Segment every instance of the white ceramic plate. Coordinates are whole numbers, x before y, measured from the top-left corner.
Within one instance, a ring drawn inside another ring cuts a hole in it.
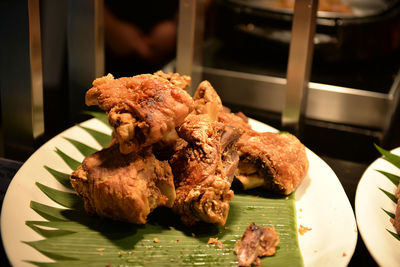
[[[390,217],[382,209],[395,213],[396,204],[386,196],[379,188],[383,189],[394,194],[396,187],[390,180],[375,170],[382,170],[396,175],[400,175],[400,171],[394,165],[381,158],[377,158],[366,170],[362,176],[357,187],[355,202],[355,208],[358,226],[362,237],[367,248],[379,266],[399,266],[400,262],[399,258],[400,246],[400,241],[393,237],[387,230],[396,232],[390,221]],[[400,155],[400,147],[391,152]]]
[[[327,164],[307,148],[307,154],[310,164],[309,173],[295,194],[298,224],[313,229],[298,237],[305,266],[330,266],[335,267],[347,265],[354,251],[357,239],[357,231],[354,214],[348,199],[337,177]],[[62,137],[68,137],[82,141],[92,147],[100,149],[96,141],[84,130],[75,126],[58,135],[39,148],[26,162],[14,177],[7,192],[3,203],[1,221],[1,232],[4,245],[8,258],[13,266],[32,266],[23,260],[40,261],[49,261],[46,257],[21,241],[32,241],[42,239],[39,235],[25,225],[25,221],[42,219],[29,205],[31,200],[52,206],[56,205],[35,186],[35,182],[39,182],[56,189],[65,190],[42,166],[47,165],[60,171],[71,172],[69,168],[55,152],[55,147],[59,148],[67,154],[77,159],[84,159],[79,151]],[[84,126],[106,132],[111,132],[106,126],[96,119],[91,119],[81,124]],[[277,131],[262,123],[251,120],[253,128],[259,131]]]

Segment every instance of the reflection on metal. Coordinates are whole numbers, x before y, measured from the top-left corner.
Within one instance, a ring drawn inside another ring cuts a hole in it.
[[[390,89],[389,94],[391,102],[388,106],[389,112],[388,110],[388,115],[384,120],[384,125],[385,125],[383,133],[384,136],[388,136],[390,130],[393,125],[392,122],[392,118],[395,113],[399,103],[400,92],[400,70],[399,70]]]
[[[43,85],[42,62],[41,42],[40,21],[40,11],[39,0],[28,0],[28,7],[29,29],[29,41],[31,80],[31,88],[32,96],[31,94],[32,102],[32,119],[33,137],[36,138],[44,133],[44,124],[43,101]]]
[[[316,26],[316,17],[318,0],[300,0],[295,2],[292,29],[292,35],[290,45],[288,66],[287,69],[287,81],[284,105],[282,115],[282,128],[298,134],[301,121],[305,111],[308,85],[312,60],[314,44],[314,38]]]
[[[201,71],[204,26],[205,18],[205,0],[180,0],[179,9],[178,35],[177,48],[177,57],[176,70],[178,73],[188,75],[192,77],[192,85],[197,85],[201,81],[202,69]],[[195,88],[191,87],[189,91],[192,95]]]
[[[104,0],[96,0],[95,3],[94,31],[95,37],[94,36],[95,41],[94,45],[95,61],[95,76],[98,77],[104,75],[105,69],[105,53],[104,18]]]
[[[18,159],[33,152],[35,139],[44,133],[43,97],[43,90],[40,25],[39,0],[17,1],[8,0],[0,2],[0,35],[2,36],[0,56],[0,79],[1,101],[2,128],[4,137],[4,156]]]
[[[389,93],[390,94],[371,92],[363,90],[309,82],[309,91],[305,115],[307,118],[336,123],[386,130],[388,127],[399,97],[400,89],[400,71]],[[286,80],[282,78],[239,72],[203,67],[203,78],[209,80],[217,90],[224,103],[244,106],[272,112],[281,113],[285,97],[285,90]]]
[[[67,18],[67,29],[68,59],[69,89],[70,113],[73,122],[75,119],[85,107],[84,102],[84,94],[91,86],[92,81],[97,77],[104,75],[104,33],[103,16],[104,0],[98,0],[82,1],[78,0],[69,0],[67,4],[68,13]]]

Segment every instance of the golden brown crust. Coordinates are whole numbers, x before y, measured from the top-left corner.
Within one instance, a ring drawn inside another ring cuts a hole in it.
[[[218,116],[219,112],[223,111],[222,101],[219,96],[215,90],[209,82],[205,80],[200,83],[193,97],[195,105],[194,112],[197,114],[208,114],[211,120],[216,121]]]
[[[178,128],[178,135],[187,142],[178,149],[170,161],[174,176],[174,180],[176,189],[176,199],[173,207],[173,211],[181,216],[182,221],[189,226],[193,225],[199,221],[222,225],[226,222],[229,210],[229,202],[233,197],[233,191],[230,189],[234,171],[232,169],[236,168],[239,158],[235,149],[232,149],[234,144],[240,135],[237,130],[218,122],[210,120],[207,114],[190,114],[182,125]]]
[[[257,165],[256,168],[265,168],[264,177],[265,182],[264,186],[269,189],[278,193],[289,194],[295,190],[305,177],[307,173],[309,165],[304,145],[293,135],[286,133],[281,134],[268,132],[260,133],[253,131],[246,131],[239,140],[236,145],[238,148],[241,161],[246,160]]]
[[[189,87],[191,83],[191,77],[186,75],[181,75],[178,73],[168,72],[170,73],[165,73],[161,70],[158,71],[153,74],[168,80],[173,84],[178,87],[182,89],[187,89],[187,87]]]
[[[70,180],[73,187],[79,196],[84,200],[85,210],[90,214],[98,214],[99,216],[140,224],[146,223],[147,215],[158,206],[167,206],[171,207],[175,199],[175,193],[171,168],[167,162],[161,162],[155,159],[154,155],[149,151],[143,151],[137,154],[122,155],[116,145],[102,150],[91,155],[85,158],[78,170],[72,173]]]
[[[157,75],[145,74],[132,77],[126,77],[115,79],[110,75],[97,79],[93,83],[93,87],[86,92],[86,105],[97,105],[107,113],[108,119],[110,124],[114,129],[114,136],[119,144],[121,153],[126,154],[139,151],[143,148],[160,141],[179,125],[182,123],[185,118],[193,109],[193,101],[188,93],[168,80]]]

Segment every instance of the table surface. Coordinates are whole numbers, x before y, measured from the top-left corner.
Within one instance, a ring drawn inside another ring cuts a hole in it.
[[[368,165],[366,164],[354,162],[328,157],[322,156],[321,158],[330,166],[340,180],[354,210],[354,203],[356,190],[358,182]],[[22,164],[21,162],[13,161],[2,158],[0,158],[0,198],[1,204],[9,183],[19,168]],[[354,253],[348,266],[378,266],[368,251],[360,235],[358,235],[357,245]],[[0,266],[10,266],[1,241],[0,254]]]

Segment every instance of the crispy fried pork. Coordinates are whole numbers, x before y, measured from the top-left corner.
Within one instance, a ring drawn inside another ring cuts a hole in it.
[[[219,225],[225,225],[229,210],[229,202],[233,197],[233,192],[230,188],[234,175],[248,188],[256,186],[263,186],[272,191],[287,194],[295,190],[307,171],[308,163],[303,145],[293,136],[288,134],[258,133],[252,130],[245,115],[241,113],[234,114],[224,107],[217,93],[208,81],[201,82],[193,98],[184,90],[190,83],[190,78],[173,73],[156,72],[154,75],[146,74],[116,79],[110,74],[94,81],[93,86],[86,94],[86,105],[96,105],[106,111],[110,125],[114,128],[112,142],[109,147],[85,158],[81,165],[71,176],[71,182],[78,195],[83,198],[86,212],[114,219],[137,223],[145,223],[148,215],[151,211],[160,206],[172,207],[186,225],[190,226],[202,221]]]
[[[215,90],[209,82],[205,80],[200,83],[193,97],[194,103],[195,103],[194,112],[197,114],[208,114],[211,120],[216,121],[218,116],[219,112],[223,111],[223,107],[222,102],[219,96]]]
[[[170,133],[182,123],[185,118],[193,109],[193,100],[187,92],[177,85],[178,77],[170,80],[163,78],[161,74],[156,75],[146,74],[116,79],[115,80],[111,74],[95,80],[91,89],[86,92],[86,105],[97,105],[102,109],[106,111],[110,125],[114,128],[113,136],[114,143],[118,143],[121,153],[126,154],[139,151],[143,148],[175,135]]]
[[[230,188],[234,173],[239,159],[234,144],[240,136],[239,132],[235,128],[227,126],[216,121],[212,121],[207,114],[190,114],[182,125],[177,130],[179,136],[186,141],[178,149],[170,161],[174,177],[176,192],[176,199],[172,210],[179,215],[184,223],[189,226],[196,224],[199,221],[221,225],[225,225],[229,210],[229,202],[233,197],[233,192]]]
[[[103,217],[139,224],[144,224],[149,213],[156,208],[160,206],[172,207],[175,199],[175,192],[172,173],[170,166],[166,161],[159,161],[155,158],[150,149],[145,149],[137,153],[132,153],[125,155],[120,153],[118,146],[114,145],[93,154],[85,158],[80,167],[72,173],[70,180],[73,187],[79,196],[83,198],[86,211],[90,214],[97,214]]]
[[[243,113],[233,113],[225,111],[218,114],[218,121],[234,127],[238,129],[243,133],[236,144],[240,157],[239,164],[235,176],[241,183],[244,189],[249,189],[262,186],[271,191],[282,194],[289,194],[295,190],[305,177],[307,173],[309,165],[304,146],[295,136],[288,133],[282,134],[265,132],[261,133],[252,130],[247,118]]]
[[[197,114],[208,114],[212,120],[217,120],[223,123],[234,127],[243,132],[246,129],[251,129],[251,127],[248,123],[248,118],[241,112],[235,113],[231,113],[230,109],[224,106],[218,94],[213,87],[209,82],[205,80],[200,83],[193,97],[194,103],[194,112]]]
[[[173,72],[165,73],[161,70],[156,72],[153,74],[162,78],[166,79],[176,86],[182,89],[187,89],[190,85],[191,81],[191,77],[190,77],[186,75],[181,75],[177,73],[171,73]]]
[[[263,186],[269,190],[279,193],[286,194],[293,192],[304,178],[308,169],[308,161],[305,152],[305,148],[294,135],[286,134],[281,135],[274,133],[259,133],[253,130],[248,122],[248,118],[241,112],[234,114],[228,108],[223,107],[222,102],[216,91],[208,81],[203,81],[198,87],[193,98],[195,104],[194,113],[199,114],[208,114],[212,119],[233,127],[239,130],[242,135],[236,145],[240,156],[240,160],[238,168],[236,172],[236,177],[242,184],[245,189],[250,189],[256,187]]]
[[[262,186],[270,191],[286,195],[292,193],[302,181],[307,173],[309,165],[304,145],[293,135],[288,133],[277,133],[267,132],[261,133],[251,130],[244,133],[236,144],[239,150],[240,161],[236,174],[236,178],[242,182],[244,189],[248,189],[260,186]]]
[[[259,257],[270,256],[274,255],[276,252],[276,247],[280,241],[278,233],[272,228],[266,227],[262,228],[254,223],[251,223],[247,228],[240,241],[237,241],[234,247],[234,251],[237,255],[238,259],[238,266],[250,266],[253,264],[258,266],[262,264]]]
[[[248,119],[242,112],[234,113],[224,110],[226,111],[220,112],[218,114],[218,121],[223,123],[234,127],[238,129],[243,133],[247,131],[251,131],[251,126],[248,122]]]

